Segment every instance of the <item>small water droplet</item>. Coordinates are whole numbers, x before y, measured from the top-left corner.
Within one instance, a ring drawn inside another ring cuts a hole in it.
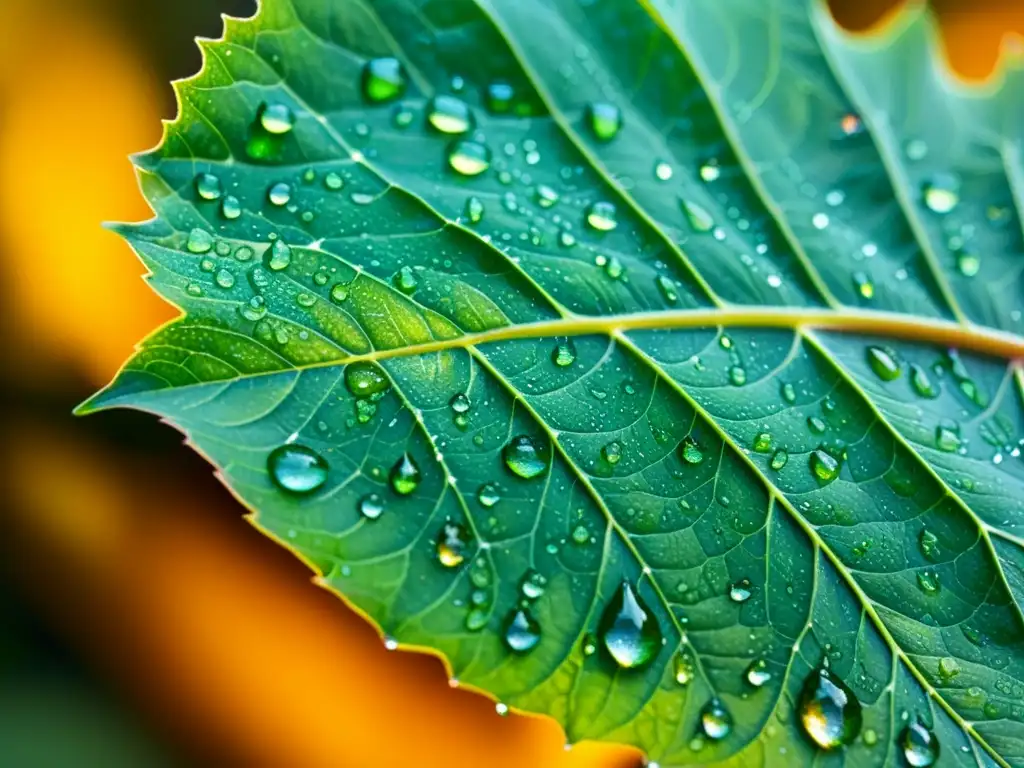
[[[720,700],[714,698],[704,706],[701,712],[701,726],[704,733],[710,740],[720,740],[728,736],[732,729],[732,717]]]
[[[926,369],[921,366],[913,363],[910,367],[912,385],[916,393],[920,396],[932,399],[939,395],[939,389],[937,385],[933,383],[929,374]]]
[[[713,158],[703,163],[699,170],[700,178],[705,182],[713,182],[719,179],[721,175],[721,169],[717,160]]]
[[[458,523],[447,522],[442,528],[436,542],[436,550],[438,561],[446,568],[454,568],[460,566],[464,561],[468,552],[472,538],[466,529]]]
[[[673,667],[674,677],[677,683],[682,686],[686,686],[690,684],[694,678],[695,674],[695,665],[692,656],[689,652],[684,650],[675,655]]]
[[[729,374],[730,383],[734,386],[742,386],[746,384],[747,380],[747,375],[745,369],[741,366],[735,365],[730,367]]]
[[[856,290],[862,298],[871,299],[875,296],[875,287],[873,282],[869,276],[864,272],[857,272],[853,274],[853,279]]]
[[[934,571],[927,570],[917,571],[917,579],[918,585],[922,592],[929,594],[936,594],[940,589],[940,583],[938,574]]]
[[[598,648],[598,642],[596,636],[592,633],[587,632],[584,636],[581,643],[581,650],[584,656],[587,657],[593,656],[596,652]]]
[[[681,203],[683,210],[692,229],[698,233],[706,233],[710,231],[714,228],[715,224],[713,217],[706,209],[695,203],[683,200]]]
[[[602,615],[599,630],[601,643],[615,662],[624,669],[633,669],[641,667],[651,662],[661,647],[662,634],[657,621],[644,602],[634,591],[629,583],[623,582],[611,598]]]
[[[875,375],[883,381],[893,381],[901,376],[902,371],[898,356],[892,348],[876,346],[869,346],[866,351],[867,360]]]
[[[669,181],[673,176],[674,172],[672,166],[666,162],[658,162],[655,167],[655,174],[656,178],[662,181]]]
[[[448,149],[448,162],[450,167],[459,174],[466,176],[476,176],[482,174],[490,168],[491,158],[490,150],[485,146],[476,142],[465,140],[460,140],[453,143]]]
[[[274,484],[283,490],[296,495],[307,495],[317,490],[325,484],[328,474],[328,464],[316,451],[303,445],[289,444],[274,449],[269,455],[267,461],[268,472]]]
[[[483,485],[478,489],[477,496],[478,501],[484,508],[492,508],[499,502],[501,497],[497,488],[495,485],[488,483]]]
[[[978,255],[967,252],[958,252],[956,259],[956,265],[959,272],[966,277],[973,277],[977,275],[980,270],[981,264],[981,260]]]
[[[404,496],[412,494],[418,487],[422,478],[420,470],[414,459],[406,451],[393,466],[389,475],[390,485],[395,493]]]
[[[531,601],[535,601],[541,598],[544,594],[548,580],[543,575],[533,570],[529,570],[523,577],[520,583],[520,592],[524,598]]]
[[[205,254],[212,250],[215,241],[213,235],[203,229],[197,228],[193,228],[189,234],[186,243],[186,247],[189,252],[196,254]]]
[[[946,174],[939,174],[923,185],[922,189],[925,205],[932,211],[943,216],[953,211],[959,202],[959,181],[956,177]]]
[[[859,735],[862,725],[862,708],[860,702],[843,681],[824,668],[819,668],[810,674],[803,686],[798,704],[799,719],[805,733],[823,750],[833,750],[850,743]]]
[[[621,112],[617,106],[606,102],[594,102],[588,105],[586,112],[588,125],[592,133],[599,141],[606,142],[612,140],[618,133],[621,128],[622,122]]]
[[[553,207],[560,199],[558,192],[547,185],[542,184],[537,187],[535,194],[535,198],[537,203],[540,207],[545,209]]]
[[[622,446],[618,441],[614,441],[607,444],[602,448],[602,456],[605,461],[612,465],[618,464],[622,457]]]
[[[585,525],[581,523],[574,528],[571,534],[572,540],[577,544],[582,545],[587,544],[590,540],[590,531]]]
[[[758,453],[769,453],[772,449],[772,437],[770,433],[766,432],[760,432],[754,438],[752,446],[754,451]]]
[[[781,385],[780,392],[783,398],[787,403],[792,404],[796,401],[796,393],[794,385],[788,382],[785,382]]]
[[[789,456],[788,451],[784,448],[779,448],[773,455],[770,461],[770,465],[771,469],[778,471],[782,470],[788,462]]]
[[[539,624],[524,607],[511,613],[506,622],[503,636],[506,646],[515,653],[523,654],[529,652],[539,643],[541,636],[541,629]]]
[[[281,182],[273,185],[268,192],[268,199],[271,204],[278,207],[282,207],[288,204],[291,200],[291,187],[286,183]]]
[[[474,196],[467,199],[465,207],[465,215],[469,222],[475,224],[479,223],[483,218],[485,211],[484,205],[480,199]]]
[[[396,58],[390,57],[381,57],[367,61],[362,72],[362,91],[365,99],[373,103],[379,103],[391,101],[401,97],[405,92],[407,84],[407,78],[404,68]]]
[[[390,381],[382,369],[376,363],[365,361],[357,361],[346,366],[344,376],[346,387],[350,393],[357,397],[370,397],[386,391],[390,385]]]
[[[603,201],[594,202],[587,210],[586,219],[589,226],[593,229],[602,232],[606,232],[614,230],[617,226],[616,209],[613,203]]]
[[[324,177],[324,185],[328,190],[333,191],[341,190],[344,186],[344,180],[338,173],[330,172]]]
[[[229,289],[233,287],[235,283],[235,278],[232,272],[225,268],[221,268],[215,275],[215,281],[218,286],[223,289]]]
[[[910,768],[929,768],[934,765],[939,756],[940,750],[939,742],[934,733],[918,719],[904,727],[899,737],[899,741],[905,761]]]
[[[412,267],[405,265],[393,276],[392,281],[393,285],[401,292],[406,295],[412,295],[418,289],[418,279]]]
[[[503,81],[496,81],[490,83],[487,88],[485,100],[486,107],[488,111],[494,114],[503,114],[511,111],[515,97],[515,91],[511,84]]]
[[[525,435],[521,435],[512,439],[503,450],[503,456],[506,466],[516,475],[525,479],[533,479],[545,473],[548,468],[549,458],[547,449],[537,445],[533,438]]]
[[[566,339],[557,343],[552,353],[552,360],[557,367],[567,367],[571,365],[575,362],[577,353],[574,342],[570,339]]]
[[[365,518],[371,520],[375,520],[379,518],[384,511],[385,507],[383,498],[379,495],[374,493],[362,497],[358,504],[358,512]]]
[[[809,464],[814,475],[821,483],[826,484],[832,482],[839,476],[841,464],[839,460],[823,449],[817,449],[810,454]]]
[[[228,220],[234,220],[240,217],[242,212],[240,201],[234,196],[229,195],[223,198],[221,205],[221,213],[224,218]]]
[[[295,123],[295,115],[287,105],[276,103],[264,103],[259,110],[259,122],[261,126],[267,133],[275,135],[283,135],[292,131]]]
[[[679,294],[676,282],[670,278],[660,274],[656,279],[657,284],[659,289],[667,302],[673,304],[678,303],[679,299]]]
[[[771,679],[772,675],[768,668],[767,662],[762,658],[751,663],[746,670],[746,678],[749,684],[757,688],[761,687]]]
[[[952,657],[944,657],[939,660],[938,669],[940,676],[946,681],[952,680],[960,674],[960,666],[957,660]]]
[[[333,302],[337,304],[342,304],[349,298],[349,284],[343,283],[337,283],[332,288],[330,292],[330,297]]]
[[[268,251],[269,255],[267,262],[267,267],[273,271],[281,271],[285,269],[290,265],[292,252],[290,247],[283,241],[279,239],[275,240]]]
[[[680,444],[679,451],[680,455],[684,462],[693,465],[700,464],[704,459],[704,454],[701,448],[691,436],[686,436]]]
[[[222,194],[222,188],[220,180],[217,176],[209,173],[201,173],[195,177],[195,187],[198,195],[202,200],[211,201],[215,201],[221,198]]]
[[[749,579],[744,578],[730,586],[729,597],[734,602],[741,603],[747,601],[752,595],[752,586]]]
[[[473,118],[469,106],[462,100],[451,96],[439,95],[430,100],[427,110],[427,121],[435,130],[447,134],[464,134],[473,127]]]

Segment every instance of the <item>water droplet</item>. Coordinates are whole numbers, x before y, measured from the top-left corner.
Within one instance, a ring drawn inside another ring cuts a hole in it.
[[[271,204],[280,207],[287,205],[291,199],[291,187],[286,183],[281,182],[273,185],[268,192],[268,199]]]
[[[712,158],[703,163],[699,170],[699,174],[702,180],[709,183],[718,180],[721,175],[721,169],[718,163],[717,159]]]
[[[235,278],[232,272],[225,268],[221,268],[215,275],[215,281],[218,286],[223,289],[229,289],[233,287],[235,283]]]
[[[283,241],[279,239],[274,241],[269,250],[269,258],[267,261],[267,267],[273,271],[281,271],[285,269],[290,265],[292,252],[290,247]]]
[[[875,296],[875,288],[874,284],[868,275],[863,272],[857,272],[853,274],[853,279],[856,290],[862,298],[871,299]]]
[[[850,743],[859,735],[862,725],[862,710],[860,702],[843,681],[824,668],[819,668],[811,673],[805,682],[798,703],[800,722],[806,734],[823,750],[833,750]]]
[[[715,224],[713,217],[706,209],[695,203],[683,200],[681,204],[691,227],[695,232],[702,233],[706,233],[710,231],[714,228]]]
[[[746,678],[749,684],[757,688],[761,687],[771,679],[772,675],[768,668],[767,662],[762,658],[751,663],[746,671]]]
[[[371,520],[375,520],[379,518],[384,511],[385,507],[383,498],[379,495],[375,493],[371,493],[360,500],[358,504],[358,512],[365,518]]]
[[[198,196],[202,199],[208,201],[215,201],[221,198],[222,194],[222,188],[221,183],[218,177],[209,173],[201,173],[195,177],[195,186]]]
[[[758,453],[769,453],[772,449],[772,438],[770,433],[766,432],[761,432],[756,435],[753,442],[753,450]]]
[[[673,669],[675,681],[682,686],[687,686],[694,679],[695,673],[695,665],[692,657],[689,652],[684,650],[677,654],[674,659]]]
[[[337,283],[331,288],[330,297],[333,302],[337,304],[341,304],[347,300],[349,295],[349,284],[343,283]]]
[[[479,223],[483,218],[485,211],[484,206],[481,200],[475,196],[467,199],[465,207],[465,217],[473,224]]]
[[[616,209],[613,203],[603,201],[594,202],[587,210],[586,219],[589,226],[595,230],[602,232],[607,232],[613,230],[617,227]]]
[[[207,253],[212,250],[214,243],[214,237],[208,232],[202,229],[197,228],[190,230],[186,243],[186,247],[189,252],[196,254],[202,254]]]
[[[530,569],[523,577],[520,583],[520,591],[523,597],[528,600],[533,601],[540,599],[546,590],[547,580],[543,575]]]
[[[479,487],[477,494],[477,499],[481,506],[488,508],[494,507],[500,500],[500,495],[497,487],[489,483]]]
[[[304,495],[316,491],[325,484],[328,474],[328,464],[319,454],[310,448],[297,444],[288,444],[274,449],[269,455],[267,461],[268,472],[273,482],[283,490],[296,495]]]
[[[489,84],[487,88],[485,100],[486,107],[488,111],[494,114],[503,114],[508,112],[512,109],[515,92],[511,84],[501,81],[496,81]]]
[[[458,393],[450,399],[449,404],[453,412],[457,414],[466,414],[471,408],[471,401],[465,393]]]
[[[732,730],[732,717],[720,700],[713,699],[704,706],[701,712],[701,724],[704,734],[709,738],[716,741],[725,738]]]
[[[472,141],[460,140],[452,144],[448,151],[448,161],[451,168],[461,175],[470,176],[480,175],[489,169],[491,160],[491,154],[489,149],[483,145]]]
[[[472,538],[466,529],[458,523],[447,522],[442,528],[436,543],[436,551],[439,563],[447,568],[454,568],[460,566],[464,561],[468,552]]]
[[[977,275],[980,270],[981,264],[981,258],[975,254],[964,252],[958,252],[956,259],[956,265],[959,272],[966,277],[973,277]]]
[[[232,220],[239,218],[241,216],[242,210],[240,202],[236,197],[230,195],[223,198],[221,205],[221,214],[225,219]]]
[[[657,285],[667,302],[674,304],[679,302],[679,295],[677,285],[674,280],[660,274],[656,279]]]
[[[729,597],[734,602],[741,603],[747,601],[752,595],[752,586],[749,579],[744,578],[730,586]]]
[[[936,594],[940,589],[940,583],[938,574],[934,571],[925,570],[917,572],[917,579],[918,585],[922,592],[929,594]]]
[[[788,452],[785,448],[777,449],[770,460],[770,468],[776,471],[779,471],[785,467],[788,462],[789,456]]]
[[[700,464],[704,459],[704,455],[703,451],[697,443],[691,436],[686,436],[680,444],[679,451],[681,458],[687,463],[693,465]]]
[[[334,172],[329,172],[324,179],[324,184],[327,189],[333,191],[341,190],[344,186],[344,180],[340,175]]]
[[[792,383],[786,382],[781,385],[780,391],[783,398],[787,403],[792,404],[796,401],[796,393],[795,388]]]
[[[949,174],[940,174],[924,184],[922,188],[925,205],[932,211],[941,215],[949,214],[959,204],[959,180]]]
[[[272,104],[264,103],[259,110],[259,122],[261,126],[267,133],[275,135],[283,135],[288,133],[293,129],[295,122],[295,115],[287,105],[276,103]]]
[[[535,198],[538,205],[542,208],[550,208],[556,204],[559,200],[559,195],[556,190],[546,185],[540,184],[537,188],[535,194]]]
[[[582,545],[587,544],[590,540],[590,534],[589,530],[585,525],[581,523],[574,528],[571,534],[572,540],[577,544]]]
[[[957,451],[961,445],[961,440],[957,427],[941,424],[936,427],[935,436],[936,447],[941,451],[951,453]]]
[[[657,622],[644,602],[634,591],[629,583],[623,582],[606,606],[600,622],[599,633],[601,642],[614,661],[621,667],[627,669],[639,668],[651,662],[661,646],[662,634]]]
[[[823,449],[817,449],[810,454],[809,464],[814,475],[821,483],[826,484],[831,482],[837,478],[840,472],[840,464],[839,460]]]
[[[393,285],[401,292],[406,295],[412,295],[418,289],[418,279],[412,267],[405,265],[393,276],[392,281]]]
[[[747,375],[745,370],[742,366],[736,365],[729,368],[729,378],[731,383],[735,386],[742,386],[746,384],[747,380]]]
[[[618,133],[622,124],[621,112],[617,106],[606,102],[594,102],[589,104],[586,111],[588,124],[592,133],[599,141],[606,142],[614,138]]]
[[[401,97],[405,92],[407,84],[407,78],[404,68],[396,58],[390,57],[381,57],[367,61],[362,72],[362,91],[365,98],[370,102],[377,103],[391,101]]]
[[[938,669],[940,676],[946,681],[951,680],[960,674],[960,666],[957,660],[952,657],[944,657],[939,660]]]
[[[525,479],[530,479],[538,477],[547,471],[549,460],[548,452],[546,448],[538,446],[534,439],[525,435],[521,435],[512,439],[503,450],[503,456],[506,466],[516,475]]]
[[[444,134],[460,134],[465,133],[471,129],[473,125],[472,114],[468,105],[460,99],[445,95],[437,95],[429,103],[427,111],[427,120],[434,129]]]
[[[570,339],[565,340],[557,343],[552,353],[552,360],[556,366],[563,367],[567,367],[575,363],[577,351],[574,342]]]
[[[622,447],[620,443],[616,441],[606,444],[602,449],[602,456],[606,462],[612,465],[618,464],[622,457]]]
[[[874,373],[883,381],[892,381],[900,377],[902,371],[898,356],[891,348],[876,346],[869,346],[866,351],[867,360]]]
[[[390,385],[390,381],[382,369],[376,363],[365,361],[357,361],[346,366],[344,373],[345,384],[350,393],[357,397],[369,397],[386,391]]]
[[[905,149],[905,153],[908,159],[912,161],[919,161],[925,158],[928,153],[928,147],[925,141],[918,139],[912,139],[906,143]]]
[[[854,136],[860,133],[864,130],[863,123],[859,116],[853,113],[848,113],[840,119],[840,129],[844,137]]]
[[[921,366],[913,363],[910,368],[912,385],[916,393],[920,396],[928,398],[933,398],[937,397],[939,393],[939,389],[932,381],[926,369]]]
[[[674,172],[672,166],[666,162],[658,162],[655,167],[655,174],[656,178],[662,181],[669,181],[673,176]]]
[[[907,765],[911,768],[929,768],[934,765],[938,758],[940,750],[939,743],[934,733],[925,726],[919,719],[905,727],[900,734],[899,741]]]
[[[465,625],[468,630],[474,632],[478,632],[488,625],[489,617],[488,611],[479,607],[474,607],[466,614]]]
[[[537,645],[541,636],[541,629],[539,624],[524,607],[511,613],[506,622],[503,636],[506,646],[515,653],[527,653]]]
[[[422,476],[418,466],[414,459],[406,451],[393,466],[389,475],[390,484],[395,493],[404,496],[412,494],[419,486]]]

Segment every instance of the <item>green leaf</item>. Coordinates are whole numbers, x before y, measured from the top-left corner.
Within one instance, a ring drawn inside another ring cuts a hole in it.
[[[135,161],[156,220],[119,228],[151,270],[150,283],[184,314],[145,341],[114,382],[80,411],[123,405],[156,412],[183,430],[268,533],[290,548],[398,643],[437,648],[458,680],[494,694],[504,705],[555,716],[572,740],[601,739],[635,743],[663,765],[927,765],[936,742],[939,765],[1024,766],[1024,382],[1023,71],[1010,66],[988,92],[955,85],[935,53],[931,18],[909,10],[882,36],[856,40],[839,30],[818,0],[375,0],[267,0],[254,20],[228,20],[225,39],[203,42],[203,73],[177,87],[182,110],[159,148]]]

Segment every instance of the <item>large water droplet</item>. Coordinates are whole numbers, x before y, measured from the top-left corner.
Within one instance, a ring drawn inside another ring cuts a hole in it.
[[[557,367],[567,367],[571,365],[575,362],[577,353],[574,342],[570,339],[566,339],[557,343],[552,353],[552,360]]]
[[[730,586],[729,597],[734,602],[741,603],[747,601],[752,595],[752,586],[749,579],[744,578]]]
[[[407,84],[407,78],[404,68],[398,60],[392,57],[382,57],[369,60],[364,66],[362,74],[362,89],[364,96],[368,101],[376,103],[391,101],[400,97],[404,94]]]
[[[390,472],[389,479],[391,486],[395,493],[404,496],[412,494],[418,487],[423,477],[416,462],[408,453],[404,453],[393,466]]]
[[[261,106],[258,119],[261,126],[266,132],[275,135],[283,135],[288,133],[293,129],[295,122],[295,115],[287,105],[276,103],[266,103]]]
[[[451,134],[463,134],[472,128],[473,122],[472,114],[468,105],[460,99],[445,95],[439,95],[430,100],[427,112],[427,120],[434,129],[442,133]]]
[[[939,756],[940,750],[940,745],[934,733],[918,720],[904,727],[899,737],[899,741],[905,761],[910,768],[929,768],[935,764]]]
[[[292,494],[303,495],[311,493],[323,486],[327,479],[328,471],[328,464],[319,454],[310,448],[297,444],[289,444],[274,449],[269,455],[267,461],[268,471],[272,480],[279,488]]]
[[[472,538],[467,530],[459,523],[447,522],[441,530],[436,542],[436,554],[441,565],[447,568],[455,568],[462,564],[467,556]]]
[[[268,252],[267,267],[273,271],[281,271],[285,269],[290,265],[292,252],[290,247],[283,240],[277,239],[271,246]]]
[[[541,639],[541,629],[539,624],[524,607],[511,613],[506,622],[503,636],[506,646],[515,653],[525,653],[533,649]]]
[[[814,743],[824,750],[833,750],[850,743],[859,735],[862,725],[862,710],[860,702],[843,681],[824,668],[819,668],[811,673],[805,682],[798,703],[798,709],[801,726]]]
[[[281,182],[273,185],[268,191],[268,199],[271,204],[278,207],[282,207],[288,204],[291,199],[291,187],[286,183]]]
[[[406,295],[412,295],[418,289],[418,279],[412,267],[404,264],[392,278],[393,285],[401,292]]]
[[[606,606],[600,622],[599,633],[602,644],[615,662],[622,668],[633,669],[647,665],[655,656],[662,644],[662,633],[654,616],[629,583],[623,582]]]
[[[602,232],[606,232],[614,230],[617,226],[616,209],[613,203],[603,201],[594,202],[587,210],[586,217],[587,224],[595,230]]]
[[[215,241],[213,235],[203,229],[195,228],[190,231],[186,243],[186,247],[189,252],[196,254],[205,254],[212,250]]]
[[[823,449],[817,449],[810,454],[809,464],[814,475],[821,483],[826,484],[833,481],[838,477],[840,470],[840,461],[829,453]]]
[[[617,106],[606,102],[594,102],[588,105],[586,112],[588,124],[593,135],[600,141],[609,141],[617,135],[621,127],[622,121],[621,112]]]
[[[488,170],[491,162],[491,152],[486,146],[472,141],[461,140],[453,143],[448,149],[448,160],[450,167],[458,173],[465,176],[477,176]]]
[[[220,199],[222,194],[222,188],[220,180],[217,176],[207,173],[201,173],[195,177],[195,186],[198,196],[202,199],[208,201],[214,201]]]
[[[732,717],[720,700],[713,699],[704,706],[701,712],[701,726],[705,735],[712,740],[719,740],[725,738],[732,730]]]
[[[390,382],[383,370],[377,364],[367,361],[357,361],[346,366],[344,373],[345,384],[350,393],[358,397],[369,397],[385,391],[389,388]]]
[[[900,377],[902,371],[898,357],[893,349],[871,345],[866,351],[867,360],[874,373],[883,381],[892,381]]]
[[[503,456],[507,467],[515,474],[525,479],[535,478],[547,471],[549,460],[548,451],[543,447],[539,447],[532,437],[521,435],[512,439],[503,450]]]

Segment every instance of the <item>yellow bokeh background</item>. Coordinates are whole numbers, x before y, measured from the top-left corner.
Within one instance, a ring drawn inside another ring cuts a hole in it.
[[[430,656],[385,652],[377,632],[337,599],[313,586],[304,567],[244,523],[241,509],[170,432],[141,416],[125,422],[107,414],[76,422],[69,408],[108,380],[142,337],[175,313],[140,280],[143,269],[127,247],[100,222],[149,218],[126,156],[158,142],[161,119],[173,116],[167,61],[195,65],[194,47],[183,37],[181,55],[163,53],[160,63],[139,25],[127,0],[3,0],[0,4],[0,318],[5,346],[3,472],[8,497],[3,519],[0,572],[54,632],[178,755],[190,762],[261,766],[447,766],[633,768],[641,763],[637,752],[621,746],[583,744],[566,751],[561,728],[545,718],[496,715],[491,700],[448,687],[442,663]],[[1016,0],[951,0],[933,3],[942,18],[945,56],[963,79],[980,80],[990,75],[1010,31],[1024,35],[1024,4]],[[851,28],[870,30],[894,4],[880,0],[836,1],[836,15]],[[174,0],[205,24],[214,23],[213,2]],[[160,447],[139,446],[134,431],[165,435]]]

